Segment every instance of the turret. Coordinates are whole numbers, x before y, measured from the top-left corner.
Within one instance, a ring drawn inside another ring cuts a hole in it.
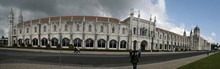
[[[12,29],[13,31],[14,19],[14,13],[12,7],[9,13],[8,19],[9,25],[8,23],[9,28],[8,26],[9,29],[8,34],[8,46],[12,46],[12,31],[13,33]]]
[[[193,33],[191,29],[190,36],[191,38],[193,35]]]
[[[131,17],[135,16],[134,15],[134,9],[131,9],[130,16]]]
[[[152,20],[151,15],[150,13],[150,17],[149,21],[151,22]]]
[[[156,23],[156,15],[154,18],[154,23]]]
[[[184,31],[183,36],[186,36],[186,31]]]
[[[156,21],[157,23],[156,17],[155,15],[154,20],[154,21],[153,25],[156,26]]]
[[[197,25],[194,30],[194,36],[199,37],[200,35],[200,29]]]
[[[24,22],[23,21],[23,17],[22,12],[21,10],[18,18],[18,23]]]
[[[8,18],[9,23],[12,23],[13,25],[14,21],[13,23],[14,19],[14,13],[12,8],[11,8]]]

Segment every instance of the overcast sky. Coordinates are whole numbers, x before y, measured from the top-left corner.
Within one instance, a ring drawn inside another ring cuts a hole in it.
[[[152,18],[157,17],[157,27],[159,27],[182,35],[183,31],[186,30],[188,36],[190,31],[195,25],[191,24],[190,25],[183,22],[179,22],[178,19],[172,18],[176,16],[170,16],[168,13],[173,11],[167,10],[167,1],[163,0],[0,0],[0,35],[4,35],[7,36],[8,28],[8,24],[7,19],[10,8],[13,8],[15,13],[15,21],[17,24],[17,18],[18,16],[20,11],[22,11],[24,19],[24,21],[32,19],[48,17],[55,16],[64,16],[69,15],[67,16],[74,15],[72,16],[78,15],[99,16],[110,17],[117,18],[121,20],[122,20],[129,16],[130,9],[134,7],[136,11],[141,10],[141,18],[149,20],[150,14],[152,15]],[[204,37],[211,42],[218,42],[213,38],[217,35],[216,34],[215,32],[211,32],[210,35],[205,34],[205,35],[202,34],[203,38]],[[134,16],[137,16],[137,11]],[[185,27],[189,25],[191,27]]]

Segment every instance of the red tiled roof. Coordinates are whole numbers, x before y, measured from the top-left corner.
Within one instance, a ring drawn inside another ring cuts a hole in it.
[[[42,23],[44,23],[49,22],[49,18],[50,18],[50,21],[55,21],[60,20],[60,17],[62,21],[67,20],[71,20],[72,19],[78,21],[83,21],[84,17],[85,17],[85,20],[88,21],[96,21],[96,17],[97,19],[97,21],[101,21],[108,22],[108,18],[109,20],[109,22],[114,23],[119,23],[120,20],[115,18],[102,17],[94,16],[55,16],[57,17],[52,17],[37,19],[32,20],[23,22],[26,23],[30,23],[30,21],[32,21],[32,23],[38,23],[40,19]]]
[[[49,18],[44,18],[40,19],[42,23],[46,23],[49,22]]]
[[[39,19],[34,19],[36,20],[32,20],[32,23],[36,23],[39,22]]]
[[[62,16],[61,18],[62,22],[64,20],[71,20],[71,16]]]
[[[60,19],[60,17],[50,17],[51,22],[52,21],[55,21]]]

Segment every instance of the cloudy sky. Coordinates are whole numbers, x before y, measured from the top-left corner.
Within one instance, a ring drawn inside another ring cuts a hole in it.
[[[157,18],[157,27],[159,27],[182,35],[183,31],[185,30],[187,31],[187,35],[189,35],[190,30],[194,28],[197,24],[200,27],[201,31],[201,36],[211,42],[220,42],[219,37],[216,36],[220,33],[219,31],[218,33],[220,18],[220,13],[219,15],[220,9],[218,9],[220,1],[218,0],[163,0],[0,0],[0,35],[4,35],[7,36],[8,29],[7,28],[8,24],[7,19],[10,8],[13,8],[15,13],[15,22],[17,22],[17,18],[19,14],[20,11],[22,11],[25,20],[48,17],[52,16],[81,15],[97,16],[112,17],[122,20],[129,16],[129,13],[131,8],[135,8],[135,10],[141,10],[141,18],[149,20],[151,13],[152,17],[156,16]],[[137,12],[135,13],[136,15],[134,16],[137,16]]]

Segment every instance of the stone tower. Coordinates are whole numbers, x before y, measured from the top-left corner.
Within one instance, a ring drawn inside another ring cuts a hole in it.
[[[201,50],[200,41],[200,30],[198,26],[197,25],[194,29],[193,44],[196,50]]]
[[[21,10],[18,18],[18,23],[24,22],[23,21],[23,17],[22,12]]]
[[[14,13],[12,7],[9,13],[8,19],[9,25],[8,23],[9,28],[8,35],[8,46],[12,46],[12,32],[14,24]]]
[[[184,31],[183,36],[186,36],[186,31]]]
[[[194,36],[196,37],[200,37],[200,29],[197,25],[194,30]]]

